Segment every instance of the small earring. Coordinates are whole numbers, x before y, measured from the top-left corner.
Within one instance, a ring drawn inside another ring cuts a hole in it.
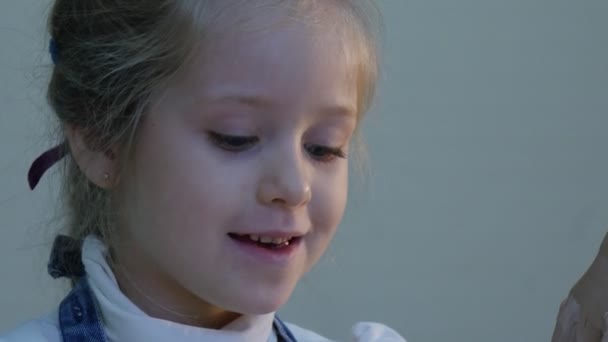
[[[107,180],[105,181],[109,180],[110,176],[109,173],[104,173],[103,178],[104,176],[104,180]]]

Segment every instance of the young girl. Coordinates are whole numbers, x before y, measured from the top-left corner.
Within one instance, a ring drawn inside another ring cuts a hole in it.
[[[32,188],[52,164],[65,157],[65,192],[70,218],[68,236],[60,236],[55,242],[49,265],[51,276],[72,278],[74,288],[50,316],[23,325],[0,341],[325,341],[320,335],[281,321],[274,313],[286,303],[298,281],[322,256],[340,223],[346,204],[350,143],[371,100],[377,71],[371,0],[55,0],[50,20],[51,52],[55,65],[47,96],[63,128],[62,144],[36,159],[29,174]],[[359,323],[353,329],[356,341],[404,341],[396,332],[380,324]]]

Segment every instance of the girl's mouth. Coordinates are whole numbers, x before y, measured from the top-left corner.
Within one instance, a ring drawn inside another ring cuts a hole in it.
[[[290,245],[292,247],[298,244],[302,237],[300,236],[294,236],[274,237],[262,235],[250,234],[243,234],[229,233],[228,235],[234,240],[241,243],[250,245],[255,246],[269,250],[273,250],[278,251],[284,249],[289,249]]]

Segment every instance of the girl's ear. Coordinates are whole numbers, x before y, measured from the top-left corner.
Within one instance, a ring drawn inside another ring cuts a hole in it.
[[[91,182],[104,189],[110,189],[117,183],[118,179],[117,171],[118,167],[117,163],[116,152],[112,150],[100,150],[94,149],[86,142],[85,133],[82,129],[69,124],[65,124],[64,129],[70,148],[72,155],[80,169]]]

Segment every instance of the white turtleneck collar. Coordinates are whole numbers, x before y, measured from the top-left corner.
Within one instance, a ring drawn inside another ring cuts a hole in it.
[[[220,330],[207,329],[189,326],[151,317],[146,314],[127,298],[120,290],[115,277],[106,260],[106,247],[100,240],[92,236],[85,238],[82,250],[82,258],[88,278],[89,284],[97,301],[109,342],[130,341],[162,342],[169,341],[208,341],[227,342],[274,341],[275,339],[272,329],[274,313],[257,316],[242,316]]]

